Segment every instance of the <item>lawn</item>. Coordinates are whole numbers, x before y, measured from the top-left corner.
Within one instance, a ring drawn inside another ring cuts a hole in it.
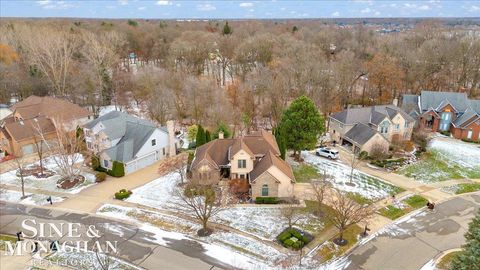
[[[418,181],[425,182],[433,182],[444,181],[452,179],[460,179],[467,178],[471,179],[480,178],[480,149],[478,146],[451,139],[434,139],[429,143],[428,152],[422,155],[420,160],[399,170],[399,173],[413,178]]]
[[[450,268],[450,264],[456,255],[460,253],[462,251],[455,251],[447,254],[437,263],[436,268],[439,270],[449,270]]]
[[[392,220],[399,218],[412,211],[420,208],[426,205],[427,201],[428,200],[418,195],[412,195],[402,200],[394,205],[389,205],[379,210],[380,214]]]
[[[301,183],[308,183],[313,179],[318,179],[320,176],[316,168],[310,165],[306,164],[299,164],[301,165],[293,167],[293,171],[295,178],[296,182]]]
[[[479,191],[480,189],[480,183],[463,183],[457,185],[457,190],[456,188],[455,194],[460,194],[472,192]]]
[[[352,225],[345,230],[343,236],[348,242],[346,246],[338,246],[331,241],[326,241],[319,249],[316,256],[321,262],[325,262],[337,257],[341,256],[354,245],[357,243],[359,235],[364,231],[360,226],[356,225]],[[332,238],[335,239],[338,235]]]

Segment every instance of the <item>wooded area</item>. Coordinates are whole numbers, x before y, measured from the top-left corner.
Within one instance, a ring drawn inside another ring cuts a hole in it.
[[[302,95],[310,97],[324,115],[341,109],[350,104],[366,105],[388,103],[403,93],[417,93],[421,90],[452,91],[465,91],[473,98],[480,96],[480,41],[478,33],[465,26],[448,26],[440,21],[421,21],[401,32],[385,34],[375,31],[376,27],[359,23],[348,25],[313,21],[229,21],[198,21],[194,22],[133,20],[4,20],[0,29],[0,103],[8,103],[12,96],[22,99],[32,94],[65,97],[96,112],[100,106],[113,104],[127,106],[133,101],[146,107],[151,118],[162,124],[170,118],[211,127],[223,122],[234,126],[240,130],[267,124],[272,127],[276,125],[289,102]],[[131,53],[135,53],[135,60],[129,59]],[[136,61],[135,70],[129,61]]]

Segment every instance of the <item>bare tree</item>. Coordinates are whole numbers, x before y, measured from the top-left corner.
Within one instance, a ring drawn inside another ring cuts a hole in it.
[[[331,207],[334,210],[332,214],[327,217],[332,223],[339,231],[339,237],[333,241],[339,245],[344,245],[348,242],[343,238],[344,231],[350,226],[366,220],[373,214],[373,208],[369,205],[361,205],[356,202],[348,197],[346,193],[338,190],[333,190],[332,195]]]
[[[201,223],[202,227],[197,233],[200,236],[209,236],[213,231],[208,227],[208,223],[211,218],[226,208],[229,202],[229,194],[217,187],[206,186],[195,183],[195,181],[190,181],[184,190],[180,190],[176,192],[176,196],[182,200],[183,204],[179,205],[180,209],[192,214]]]
[[[315,180],[311,181],[311,189],[312,189],[316,205],[318,211],[321,211],[322,206],[324,203],[326,193],[328,184],[328,180],[330,176],[326,174],[325,170],[324,172],[321,179],[319,180]]]
[[[282,207],[280,212],[282,217],[286,222],[287,220],[288,228],[292,228],[296,223],[302,219],[303,215],[300,208],[297,206],[292,203],[294,202],[290,202],[289,204]]]
[[[22,199],[26,197],[25,192],[25,187],[24,176],[27,163],[23,157],[15,156],[14,159],[18,169],[18,174],[20,178],[21,183]]]
[[[352,146],[352,152],[349,161],[350,168],[349,183],[347,184],[354,185],[353,180],[353,178],[354,172],[357,167],[361,161],[358,158],[353,149],[356,146]]]
[[[176,159],[173,164],[174,170],[179,175],[181,180],[181,184],[183,184],[185,182],[186,176],[186,169],[188,162],[188,155],[182,154],[175,156],[174,158]]]

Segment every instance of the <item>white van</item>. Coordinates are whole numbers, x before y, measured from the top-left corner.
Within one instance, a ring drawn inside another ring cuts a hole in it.
[[[316,151],[316,155],[319,156],[325,157],[331,159],[338,159],[339,153],[339,151],[331,148],[325,147],[321,147],[323,148],[318,148]]]

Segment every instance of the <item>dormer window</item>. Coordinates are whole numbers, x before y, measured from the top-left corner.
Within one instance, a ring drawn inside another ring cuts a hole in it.
[[[156,145],[156,139],[152,139],[151,141],[151,145],[154,146]]]

